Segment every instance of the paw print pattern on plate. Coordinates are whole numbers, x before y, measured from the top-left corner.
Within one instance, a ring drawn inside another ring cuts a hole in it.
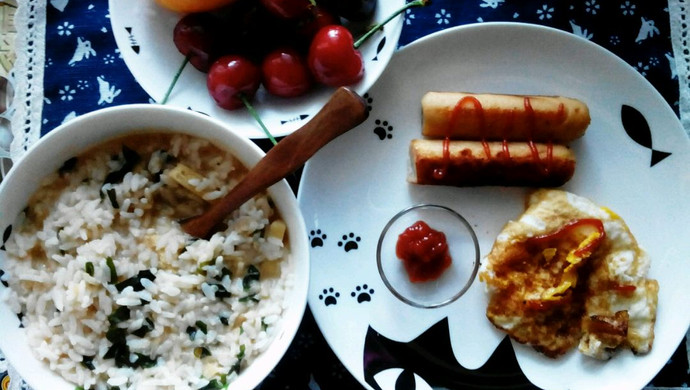
[[[342,240],[338,242],[338,246],[344,248],[345,252],[349,252],[352,250],[357,250],[359,247],[358,243],[361,241],[361,237],[357,236],[353,232],[342,236]]]
[[[374,123],[376,126],[373,132],[377,135],[380,140],[390,139],[393,138],[393,133],[392,135],[393,128],[392,124],[391,126],[388,121],[384,121],[377,119]]]
[[[319,295],[319,300],[321,300],[324,302],[325,306],[335,305],[337,304],[337,300],[340,296],[339,292],[335,291],[333,287],[331,287],[323,290],[322,294]]]
[[[366,283],[360,286],[356,286],[355,290],[351,292],[351,296],[356,299],[358,303],[369,302],[372,300],[372,296],[374,293],[374,289],[369,287]]]
[[[368,94],[370,93],[366,93],[362,96],[365,101],[367,107],[367,111],[370,112],[371,112],[372,108],[372,104],[374,99]]]
[[[309,234],[310,240],[310,244],[312,248],[319,247],[323,247],[324,245],[325,240],[327,239],[327,235],[319,229],[315,229],[317,230],[311,230]]]

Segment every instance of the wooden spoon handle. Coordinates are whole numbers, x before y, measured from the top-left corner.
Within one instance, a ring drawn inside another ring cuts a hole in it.
[[[335,92],[324,106],[308,123],[284,138],[267,153],[228,194],[200,215],[187,220],[182,223],[183,230],[191,235],[202,238],[206,238],[212,233],[213,229],[223,221],[225,217],[255,195],[277,182],[296,170],[320,149],[332,140],[363,122],[369,116],[365,101],[354,92],[347,88],[341,87]]]

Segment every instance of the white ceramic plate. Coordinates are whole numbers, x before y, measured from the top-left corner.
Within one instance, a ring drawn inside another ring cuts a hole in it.
[[[109,0],[109,6],[112,29],[118,46],[127,66],[144,90],[156,101],[161,101],[184,58],[177,50],[172,39],[174,26],[183,15],[162,8],[152,0]],[[167,104],[202,112],[232,125],[238,133],[253,138],[266,138],[265,134],[245,109],[228,111],[218,107],[208,93],[206,87],[206,75],[191,66],[186,66]],[[262,120],[275,137],[289,134],[305,123],[323,106],[335,89],[320,87],[300,98],[285,99],[269,95],[262,86],[253,102]],[[398,16],[386,25],[383,31],[375,34],[360,47],[364,62],[365,76],[351,88],[363,95],[382,73],[395,50],[402,28],[402,17]],[[404,0],[380,1],[372,22],[380,22],[404,5]]]
[[[396,381],[415,379],[417,389],[446,387],[437,372],[482,368],[504,337],[485,318],[487,299],[484,287],[477,279],[467,293],[452,304],[435,309],[421,309],[405,305],[386,289],[376,269],[376,245],[380,232],[391,217],[404,208],[419,203],[434,203],[451,207],[466,218],[477,233],[482,257],[486,256],[504,223],[520,215],[528,189],[495,187],[461,188],[410,185],[406,181],[409,140],[421,136],[420,97],[429,90],[559,95],[581,99],[589,105],[592,122],[585,136],[571,145],[579,161],[574,177],[564,188],[610,208],[622,217],[653,260],[649,276],[660,284],[656,337],[652,352],[640,357],[624,351],[608,362],[594,361],[575,351],[553,361],[522,345],[513,343],[518,365],[533,384],[547,389],[639,389],[646,385],[670,358],[690,325],[687,298],[690,294],[690,198],[690,142],[673,111],[653,87],[630,66],[603,48],[569,33],[529,24],[487,23],[459,27],[426,37],[404,48],[394,56],[387,71],[369,92],[371,115],[362,125],[331,143],[310,160],[303,173],[299,196],[311,242],[312,276],[308,301],[318,324],[337,356],[360,382],[370,388],[392,389]],[[636,124],[648,123],[651,133],[636,133],[623,127],[621,111],[627,105],[641,114]],[[413,352],[447,324],[446,339],[428,348],[429,355]],[[440,359],[441,351],[451,347],[451,362]],[[404,365],[396,365],[396,354],[405,353]],[[428,367],[435,361],[444,366],[436,372]]]

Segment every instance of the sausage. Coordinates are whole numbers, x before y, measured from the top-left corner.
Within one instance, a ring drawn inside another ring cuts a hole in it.
[[[590,122],[589,110],[586,104],[576,99],[556,96],[528,96],[493,94],[478,94],[447,92],[427,92],[421,100],[423,121],[422,135],[432,138],[445,138],[469,140],[498,140],[567,143],[583,136]]]
[[[429,184],[459,186],[480,186],[491,185],[541,187],[555,187],[563,185],[573,176],[576,162],[573,152],[566,146],[549,143],[481,141],[462,141],[415,139],[410,142],[410,164],[407,181],[414,184]]]

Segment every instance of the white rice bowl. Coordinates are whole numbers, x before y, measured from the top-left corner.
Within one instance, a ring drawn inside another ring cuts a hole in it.
[[[256,387],[274,368],[289,346],[300,324],[306,305],[309,268],[306,228],[293,192],[284,180],[272,186],[262,200],[248,202],[235,214],[248,221],[247,229],[265,229],[269,223],[262,211],[268,208],[277,213],[287,226],[285,244],[254,236],[262,244],[256,245],[258,256],[280,260],[280,277],[253,282],[251,292],[242,286],[242,275],[233,275],[233,281],[219,277],[217,282],[231,293],[231,298],[219,300],[214,296],[219,286],[202,282],[213,276],[213,267],[201,274],[187,273],[158,263],[159,256],[140,244],[130,254],[130,262],[118,257],[114,264],[121,281],[144,269],[152,269],[156,278],[138,278],[142,286],[117,288],[109,280],[109,268],[102,263],[118,248],[122,248],[121,237],[109,235],[80,245],[76,256],[51,255],[53,265],[46,267],[13,259],[18,254],[31,259],[32,240],[42,240],[47,248],[58,234],[49,235],[52,222],[44,222],[43,231],[33,236],[20,234],[18,227],[30,196],[36,192],[44,178],[59,169],[65,161],[104,141],[134,133],[175,133],[173,139],[189,136],[207,140],[230,153],[245,167],[252,167],[264,154],[250,139],[234,134],[231,128],[214,119],[191,111],[156,105],[129,105],[105,109],[78,117],[54,130],[39,141],[15,164],[0,186],[0,230],[3,248],[0,252],[0,322],[3,326],[0,348],[22,377],[36,390],[51,389],[98,388],[87,382],[94,370],[83,365],[84,356],[95,355],[96,371],[109,378],[108,385],[125,387],[135,371],[140,369],[115,364],[115,358],[100,359],[113,344],[102,336],[113,325],[108,318],[118,306],[131,308],[131,317],[118,327],[127,331],[126,342],[131,364],[138,352],[155,360],[155,366],[146,370],[146,385],[137,382],[136,388],[201,388],[240,360],[243,368],[226,376],[230,389],[250,389]],[[159,251],[179,249],[180,268],[191,267],[202,258],[220,266],[219,249],[224,255],[241,256],[235,249],[246,236],[230,234],[231,228],[206,240],[193,241],[178,231],[151,229],[139,233],[154,233]],[[54,218],[62,218],[60,237],[84,235],[89,226],[106,231],[110,219],[81,196],[81,188],[69,195],[77,203],[54,214]],[[120,187],[135,191],[145,185],[134,175],[128,174],[116,190],[122,208],[128,207],[131,213],[121,213],[119,218],[137,220],[139,205],[130,206]],[[244,299],[251,293],[259,297],[242,314],[241,326],[231,323],[237,315],[226,310],[225,301]],[[194,349],[208,344],[219,347],[210,365],[194,354]],[[155,315],[156,326],[143,337],[132,336],[146,322],[147,314]],[[78,318],[79,308],[98,308],[93,316]],[[31,293],[31,279],[36,279],[42,293]],[[45,289],[44,284],[54,284],[70,287]],[[84,272],[84,263],[95,265],[91,272]],[[208,192],[209,197],[222,196],[222,191]],[[194,328],[196,334],[189,336],[190,326]],[[134,238],[138,233],[129,224]],[[214,371],[214,364],[224,368]],[[57,371],[69,377],[66,381]]]

